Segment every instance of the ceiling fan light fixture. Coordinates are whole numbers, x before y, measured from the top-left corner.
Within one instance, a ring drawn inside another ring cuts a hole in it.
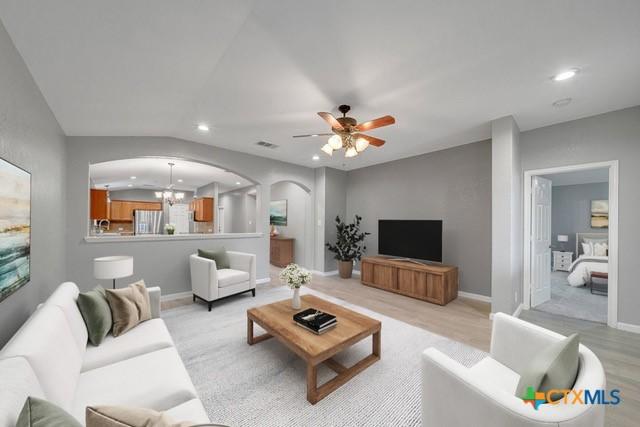
[[[359,138],[356,140],[356,144],[355,147],[357,152],[359,153],[364,151],[369,145],[369,141],[364,138]]]
[[[330,137],[328,141],[328,145],[334,150],[338,150],[338,149],[342,148],[343,144],[342,139],[339,135],[334,135]]]
[[[327,143],[320,149],[324,152],[330,156],[332,156],[333,150],[333,148]]]
[[[345,157],[349,158],[354,157],[358,155],[358,152],[355,147],[351,146],[346,150],[345,155]]]

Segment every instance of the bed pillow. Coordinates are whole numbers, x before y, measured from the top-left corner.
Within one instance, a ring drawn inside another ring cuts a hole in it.
[[[593,249],[592,244],[588,243],[582,243],[582,248],[584,257],[585,256],[593,256]]]
[[[594,256],[607,256],[607,252],[608,246],[606,243],[594,243],[593,246],[593,252]]]

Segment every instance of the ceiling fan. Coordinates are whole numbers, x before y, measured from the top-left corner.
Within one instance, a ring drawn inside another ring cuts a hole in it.
[[[355,118],[345,116],[352,108],[348,105],[340,105],[338,108],[344,117],[335,118],[331,113],[325,112],[318,112],[318,115],[324,119],[331,127],[332,133],[324,133],[301,135],[294,135],[293,138],[298,138],[324,136],[331,136],[328,141],[320,150],[331,156],[335,150],[345,148],[345,157],[354,157],[365,150],[370,145],[377,147],[382,146],[385,142],[384,140],[360,133],[385,126],[387,126],[395,123],[395,118],[388,115],[373,120],[358,124]]]

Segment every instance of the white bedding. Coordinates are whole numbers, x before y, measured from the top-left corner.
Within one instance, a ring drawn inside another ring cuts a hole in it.
[[[569,269],[570,273],[568,277],[568,281],[571,286],[577,287],[585,285],[589,282],[591,272],[599,272],[608,273],[608,256],[586,256],[582,255],[574,261]]]

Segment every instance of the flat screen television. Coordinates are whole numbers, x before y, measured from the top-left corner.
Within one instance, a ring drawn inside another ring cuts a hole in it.
[[[382,255],[438,262],[442,262],[442,220],[379,220],[378,229],[378,253]]]

